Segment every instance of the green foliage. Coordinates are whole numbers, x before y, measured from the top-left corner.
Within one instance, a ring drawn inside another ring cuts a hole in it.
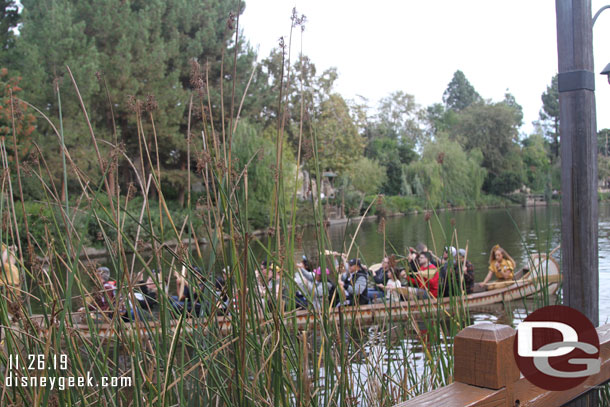
[[[479,150],[473,150],[467,154],[456,141],[451,141],[441,136],[435,141],[426,145],[421,159],[409,166],[410,182],[415,194],[424,197],[415,191],[420,188],[417,184],[422,183],[425,196],[434,206],[446,202],[456,206],[462,206],[476,203],[481,195],[481,189],[487,172],[481,167],[483,156]]]
[[[352,161],[362,156],[364,149],[364,142],[361,136],[358,134],[357,129],[349,113],[349,109],[344,99],[339,94],[332,94],[328,100],[323,101],[320,107],[320,115],[314,125],[314,129],[317,140],[317,149],[320,168],[324,170],[330,169],[340,173],[346,170]]]
[[[546,144],[544,138],[540,135],[535,134],[522,141],[523,146],[522,151],[522,157],[525,169],[527,184],[533,191],[538,192],[544,191],[548,184],[551,166]]]
[[[0,64],[4,64],[6,61],[6,51],[14,46],[15,37],[14,30],[19,25],[20,17],[18,10],[17,2],[13,0],[0,0]]]
[[[375,161],[365,157],[360,157],[360,158],[352,162],[347,169],[347,173],[350,179],[352,185],[355,189],[363,194],[377,193],[384,182],[386,178],[384,168]]]
[[[23,102],[19,99],[22,90],[19,84],[21,77],[11,77],[7,68],[0,68],[0,137],[9,140],[7,144],[7,153],[9,162],[13,164],[14,156],[13,131],[15,134],[17,150],[20,159],[26,157],[31,147],[31,136],[35,129],[35,123],[36,121],[31,109]],[[11,107],[11,96],[12,95],[13,104]]]
[[[384,167],[386,173],[385,182],[383,183],[382,192],[389,195],[403,194],[404,168],[417,157],[412,144],[402,142],[401,140],[388,137],[379,137],[370,140],[365,150],[365,155],[375,160]]]
[[[248,181],[248,220],[253,228],[266,228],[269,224],[275,187],[278,177],[275,170],[276,166],[276,146],[272,138],[275,132],[269,128],[263,133],[256,126],[243,121],[239,125],[234,136],[232,147],[236,165],[235,170],[240,174],[247,165]],[[296,169],[296,164],[287,143],[285,143],[282,158],[282,178],[284,185],[284,190],[286,194],[293,192]],[[241,197],[245,200],[245,196],[242,191]]]
[[[610,188],[610,157],[598,154],[598,184],[599,188],[606,189]]]
[[[426,207],[426,203],[423,199],[413,196],[408,197],[402,196],[384,196],[382,203],[386,211],[393,213],[401,213],[406,214],[415,211],[420,211]]]
[[[307,143],[310,151],[310,143],[319,123],[318,118],[322,115],[332,115],[337,104],[336,100],[330,101],[334,84],[337,77],[336,69],[332,67],[320,73],[309,57],[302,55],[290,66],[287,53],[281,49],[274,49],[267,58],[263,60],[257,69],[255,77],[264,89],[255,92],[256,98],[262,109],[251,114],[249,120],[267,127],[277,128],[280,115],[278,111],[278,102],[281,88],[283,106],[282,111],[282,117],[285,135],[294,151],[298,151],[299,135],[302,130],[302,146]]]
[[[488,179],[487,189],[493,193],[498,194],[504,194],[512,192],[518,189],[522,185],[523,177],[522,173],[519,171],[507,171]]]
[[[383,193],[392,195],[404,193],[404,168],[418,156],[415,152],[416,145],[422,145],[425,140],[423,131],[420,126],[418,106],[415,102],[414,97],[401,91],[397,91],[381,99],[377,108],[377,114],[369,118],[366,106],[356,105],[355,110],[360,127],[367,141],[364,155],[377,161],[385,168],[386,178],[382,189]]]
[[[523,179],[523,166],[518,143],[518,129],[522,116],[522,112],[513,105],[505,101],[497,103],[488,102],[482,103],[476,103],[465,109],[459,114],[457,123],[450,133],[451,139],[460,143],[467,152],[477,149],[481,151],[483,158],[481,165],[487,170],[487,177],[484,184],[484,190],[490,193],[499,194],[507,193],[520,186]]]
[[[518,104],[514,96],[507,90],[505,94],[505,97],[502,103],[503,103],[507,106],[513,109],[515,116],[516,121],[517,119],[518,125],[519,126],[521,126],[523,122],[523,110],[522,106]]]
[[[100,247],[117,240],[117,229],[109,214],[103,208],[108,209],[108,199],[101,195],[89,206],[78,206],[76,202],[70,203],[74,214],[71,220],[73,237],[78,237],[78,243],[85,247]],[[46,203],[46,197],[42,197],[42,202],[30,201],[25,202],[26,215],[29,231],[34,241],[41,246],[48,238],[60,245],[60,241],[67,239],[67,234],[58,234],[56,224],[60,228],[66,228],[59,208]],[[143,197],[136,197],[128,202],[127,206],[122,205],[126,210],[123,220],[122,231],[127,239],[135,241],[138,228],[140,228],[140,239],[149,242],[151,238],[149,234],[150,230],[148,213],[139,224],[139,218],[143,204]],[[170,205],[170,212],[175,223],[182,224],[188,215],[187,211],[175,205]],[[161,229],[161,220],[159,211],[152,210],[149,214],[153,232],[158,235]],[[15,205],[15,212],[20,232],[25,230],[25,220],[21,205]],[[203,235],[203,221],[196,216],[191,219],[193,227],[199,235]],[[26,248],[26,236],[21,232],[22,245]],[[158,202],[150,200],[148,204],[157,206]],[[167,216],[163,213],[163,222],[167,222]]]
[[[545,137],[546,137],[550,140],[555,162],[559,156],[560,131],[559,124],[560,113],[559,104],[558,75],[555,75],[552,79],[550,84],[541,96],[541,98],[543,105],[539,114]]]
[[[446,133],[456,124],[458,115],[456,111],[452,109],[447,109],[442,103],[436,103],[427,107],[424,114],[427,127],[427,131],[430,137],[436,136],[437,134]]]
[[[25,231],[25,220],[27,219],[29,230],[35,241],[40,244],[45,241],[46,236],[56,241],[59,237],[52,231],[56,229],[52,227],[53,217],[53,210],[51,206],[43,202],[25,202],[25,217],[21,205],[15,205],[15,214],[19,231]],[[20,232],[21,244],[25,247],[26,243],[26,237]],[[2,229],[2,236],[10,236],[9,231]],[[4,208],[7,204],[5,200]],[[59,215],[58,211],[54,214]]]
[[[474,103],[480,102],[482,99],[481,97],[467,79],[463,72],[461,70],[457,70],[454,74],[443,95],[443,101],[447,109],[458,111],[462,111]]]
[[[610,129],[604,128],[606,129],[599,130],[597,134],[598,153],[605,156],[610,156]]]
[[[186,131],[187,115],[191,87],[204,90],[206,69],[200,65],[210,62],[208,73],[213,117],[218,117],[221,103],[219,93],[220,62],[224,53],[224,76],[233,75],[233,59],[231,53],[234,48],[234,23],[226,24],[230,13],[238,4],[228,0],[212,0],[202,3],[196,0],[146,1],[99,0],[94,3],[75,0],[50,0],[46,2],[23,0],[23,23],[15,50],[17,56],[12,63],[24,76],[25,98],[45,111],[53,119],[58,118],[59,106],[55,83],[61,94],[66,143],[73,156],[87,162],[95,162],[88,144],[89,132],[66,67],[71,68],[97,138],[120,142],[130,158],[140,157],[137,117],[142,116],[141,132],[150,143],[149,147],[155,167],[158,155],[161,168],[174,172],[169,181],[177,196],[183,196],[185,183],[176,182],[180,177],[185,178],[187,155]],[[249,76],[254,56],[242,40],[238,43],[237,75],[242,78]],[[46,151],[58,151],[57,139],[46,125],[41,125],[41,144]],[[136,178],[125,160],[119,160],[122,171],[121,183],[124,187]],[[232,89],[230,81],[224,81],[225,110],[229,112]],[[249,114],[257,109],[255,96],[245,101],[242,113]],[[52,155],[48,165],[57,178],[61,168],[58,161],[51,158],[58,155]],[[244,92],[247,81],[243,80],[236,87],[236,100]],[[94,168],[81,168],[86,174],[95,179],[101,175]],[[202,124],[193,119],[191,129],[195,135],[201,130]],[[252,91],[259,91],[265,80],[253,81]],[[110,150],[101,143],[103,159],[109,160]],[[146,157],[143,165],[149,166]]]
[[[405,93],[401,91],[396,91],[381,99],[378,106],[376,120],[373,125],[369,135],[370,138],[381,137],[400,140],[402,143],[413,145],[421,141],[422,134],[417,116],[418,110],[418,106],[415,102],[414,96]]]

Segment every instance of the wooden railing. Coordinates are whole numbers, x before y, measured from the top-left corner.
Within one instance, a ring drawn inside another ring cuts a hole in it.
[[[454,338],[454,383],[419,396],[406,402],[400,403],[395,407],[432,406],[460,407],[467,406],[493,407],[498,406],[561,406],[591,391],[596,391],[598,386],[610,380],[610,324],[597,328],[600,341],[600,349],[601,367],[600,372],[587,378],[583,383],[569,390],[563,391],[547,391],[532,384],[520,374],[513,355],[513,345],[516,332],[513,328],[503,325],[485,323],[471,326],[464,329]]]

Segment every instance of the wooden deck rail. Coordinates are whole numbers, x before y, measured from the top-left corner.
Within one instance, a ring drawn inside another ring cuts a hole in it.
[[[520,374],[513,355],[513,346],[516,330],[508,326],[489,323],[469,326],[456,335],[454,342],[454,382],[447,386],[440,388],[399,404],[394,407],[431,406],[461,407],[466,406],[504,407],[509,406],[561,406],[592,390],[610,380],[610,324],[597,328],[600,341],[601,368],[599,373],[589,377],[580,385],[567,391],[555,392],[542,389],[532,384]]]

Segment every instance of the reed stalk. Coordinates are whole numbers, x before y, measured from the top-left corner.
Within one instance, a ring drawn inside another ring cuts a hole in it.
[[[0,306],[2,332],[0,352],[0,381],[11,377],[59,379],[92,375],[100,385],[103,378],[129,379],[129,383],[114,387],[71,387],[61,391],[39,386],[5,386],[0,393],[0,405],[37,405],[98,406],[101,400],[112,406],[172,406],[176,405],[245,406],[304,406],[375,405],[390,406],[451,382],[453,365],[452,342],[457,332],[472,322],[458,279],[451,281],[454,292],[447,307],[438,307],[440,299],[430,298],[416,307],[409,303],[384,303],[385,317],[370,324],[360,318],[360,307],[331,307],[326,299],[320,309],[296,310],[295,260],[299,251],[296,241],[296,189],[289,188],[282,167],[287,102],[284,91],[293,76],[286,60],[282,63],[275,142],[276,178],[271,202],[268,237],[254,237],[248,220],[252,202],[247,192],[253,177],[248,171],[258,152],[248,159],[240,173],[233,174],[232,142],[242,126],[238,124],[243,98],[235,113],[235,82],[232,86],[230,108],[225,110],[223,86],[224,53],[220,81],[220,112],[215,112],[208,85],[208,65],[205,69],[206,90],[189,98],[188,143],[187,217],[178,219],[172,212],[164,195],[154,112],[134,111],[138,143],[139,165],[126,155],[120,158],[134,171],[137,183],[131,192],[143,200],[134,210],[134,195],[120,195],[111,180],[119,180],[118,167],[104,164],[103,148],[118,149],[113,119],[114,142],[102,142],[95,133],[72,73],[68,70],[95,152],[101,177],[91,180],[79,167],[64,144],[62,118],[57,133],[65,158],[63,167],[64,189],[70,176],[82,199],[69,201],[67,191],[62,201],[41,151],[37,165],[30,169],[45,197],[44,240],[31,242],[39,259],[32,262],[19,253],[17,261],[24,283],[23,290],[4,289]],[[321,268],[331,270],[328,277],[323,272],[323,281],[337,281],[343,268],[323,253],[338,250],[360,258],[357,240],[362,219],[351,236],[345,231],[342,247],[332,247],[319,188],[317,197],[311,201],[316,248]],[[77,234],[76,221],[96,224],[108,256],[102,263],[112,269],[118,284],[109,310],[101,310],[90,298],[106,295],[95,274],[96,264],[85,257],[84,238]],[[10,166],[3,138],[0,147],[3,176],[0,183],[0,213],[7,213],[7,223],[0,231],[0,243],[13,244],[22,241],[11,179],[21,179],[18,167]],[[201,304],[201,310],[188,313],[172,307],[175,289],[172,274],[184,269],[184,277]],[[303,131],[306,89],[301,88],[297,164],[303,163],[301,147],[305,139],[313,145],[311,166],[317,180],[321,179],[315,120],[310,134]],[[206,186],[201,201],[207,210],[200,214],[192,208],[190,158],[206,157],[196,176]],[[459,247],[458,232],[435,214],[434,220],[441,226],[442,237],[434,237],[430,220],[428,226],[432,243]],[[152,311],[138,304],[136,295],[149,276],[158,292],[158,308]],[[28,369],[28,356],[41,354],[48,363],[54,356],[67,360],[65,365],[46,364],[43,369]],[[264,258],[271,266],[276,285],[261,285],[256,272]],[[191,108],[200,105],[201,123],[191,121]],[[224,271],[227,283],[217,291],[215,278]],[[203,130],[201,140],[190,135],[197,125]],[[207,247],[200,251],[197,235],[207,239]],[[194,217],[203,219],[202,229],[195,230]],[[22,364],[10,366],[8,362],[18,354]],[[36,111],[55,129],[53,121]],[[177,247],[167,244],[170,239],[178,241]],[[135,232],[128,230],[128,223],[135,224]],[[237,61],[233,56],[233,81]],[[386,243],[396,255],[401,251]],[[287,50],[289,62],[292,31]],[[187,234],[186,248],[180,243]]]

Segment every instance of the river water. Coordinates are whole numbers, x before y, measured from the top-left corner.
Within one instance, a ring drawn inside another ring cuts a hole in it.
[[[457,246],[468,249],[468,259],[474,264],[476,281],[482,281],[486,274],[490,250],[495,244],[499,244],[508,251],[518,264],[517,269],[526,265],[528,253],[549,253],[560,244],[561,236],[560,206],[555,205],[547,207],[514,207],[503,209],[470,210],[450,212],[446,211],[433,214],[428,222],[424,214],[418,214],[387,218],[384,225],[375,220],[365,220],[356,234],[357,226],[356,222],[328,227],[328,233],[334,251],[345,252],[354,241],[349,257],[360,257],[369,265],[381,262],[384,253],[405,254],[408,247],[414,247],[419,241],[427,244],[429,249],[440,255],[444,246]],[[601,204],[599,210],[599,294],[600,324],[610,322],[610,204]],[[316,247],[314,231],[310,229],[304,231],[302,238],[302,249],[305,254],[315,253]],[[473,316],[475,322],[483,320],[497,320],[498,315],[478,315]],[[517,307],[514,311],[515,322],[523,318],[522,310]],[[560,262],[560,250],[553,256]]]
[[[519,269],[527,264],[528,253],[549,253],[560,244],[561,236],[560,206],[555,205],[547,207],[514,207],[502,209],[471,210],[452,212],[443,211],[427,220],[424,214],[388,218],[384,224],[376,220],[365,220],[358,229],[357,223],[332,226],[328,228],[328,235],[334,251],[346,252],[351,245],[350,257],[360,257],[369,265],[381,262],[383,253],[405,255],[409,247],[413,247],[419,242],[423,242],[434,252],[441,254],[444,246],[457,246],[468,249],[468,259],[474,264],[476,281],[482,281],[486,275],[490,250],[497,243],[507,250],[516,261]],[[411,335],[407,335],[395,345],[384,340],[376,340],[377,327],[371,327],[364,348],[369,356],[381,355],[379,365],[381,370],[388,368],[399,383],[404,377],[404,365],[411,365],[421,379],[426,377],[425,356],[419,339]],[[599,210],[599,324],[610,322],[610,204],[601,204]],[[490,322],[506,324],[515,327],[535,308],[535,304],[523,300],[469,313],[472,323]],[[307,256],[317,251],[315,231],[306,228],[302,237],[302,250]],[[355,377],[365,386],[371,378],[370,366],[353,362],[351,367]],[[560,263],[561,252],[557,250],[553,257]],[[426,380],[417,380],[416,386]],[[424,392],[430,389],[421,389],[417,392]],[[360,405],[370,405],[363,401]]]
[[[451,212],[443,211],[427,220],[425,214],[419,214],[388,218],[385,222],[366,220],[358,227],[356,222],[328,227],[327,232],[334,251],[345,252],[351,246],[350,257],[360,257],[368,265],[379,263],[385,253],[403,255],[419,242],[425,243],[433,251],[441,255],[443,246],[457,246],[468,249],[468,259],[474,264],[476,280],[481,281],[486,275],[490,249],[497,243],[505,248],[522,268],[527,262],[528,253],[549,253],[560,244],[560,206],[475,210]],[[377,404],[368,400],[367,391],[386,373],[393,379],[387,384],[392,391],[397,390],[407,374],[407,367],[421,379],[409,384],[416,386],[425,386],[427,374],[424,351],[421,341],[413,335],[396,330],[387,335],[383,332],[388,326],[368,326],[362,341],[362,352],[358,352],[350,361],[351,376],[355,382],[355,396],[363,406]],[[599,211],[599,295],[600,323],[610,322],[610,205],[602,204]],[[528,315],[522,300],[498,309],[472,312],[470,316],[473,324],[488,321],[515,326]],[[313,257],[318,250],[315,228],[299,229],[299,245],[297,252]],[[415,393],[426,392],[429,388],[415,388]],[[320,371],[321,383],[325,382],[324,372]],[[560,254],[558,250],[554,256],[559,262]],[[256,257],[264,258],[261,251]],[[411,327],[405,326],[403,330],[408,331]],[[453,338],[447,338],[449,345]]]

